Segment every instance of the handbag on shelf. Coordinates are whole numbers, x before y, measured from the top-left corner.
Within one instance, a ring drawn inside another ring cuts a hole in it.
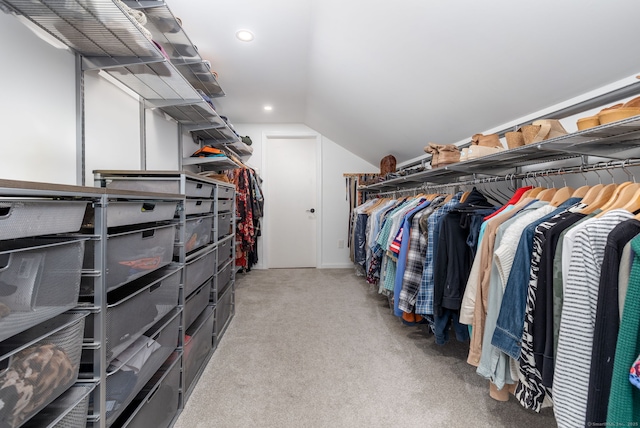
[[[562,136],[568,134],[558,119],[542,119],[534,121],[531,125],[526,125],[522,126],[525,145],[538,143],[545,140]]]
[[[431,162],[431,167],[435,168],[459,162],[460,160],[460,152],[459,148],[455,145],[451,144],[445,145],[440,145],[433,143],[429,143],[428,146],[425,146],[424,151],[432,155]]]
[[[474,134],[472,137],[472,145],[475,145],[485,147],[503,147],[502,143],[501,143],[497,134],[491,134],[487,135],[479,134]]]
[[[500,146],[501,147],[489,147],[477,145],[472,145],[467,148],[467,160],[475,159],[492,154],[502,151],[504,151],[504,147]]]
[[[510,131],[505,133],[505,137],[507,144],[508,148],[511,149],[518,147],[524,146],[525,142],[523,132],[521,127],[515,131]]]

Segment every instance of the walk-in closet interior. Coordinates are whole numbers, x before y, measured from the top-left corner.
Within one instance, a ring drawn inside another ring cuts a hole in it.
[[[404,0],[388,5],[357,0],[197,1],[129,0],[0,0],[1,79],[0,124],[0,427],[69,428],[221,426],[387,426],[394,421],[417,426],[458,426],[461,393],[468,402],[468,420],[488,426],[512,426],[518,419],[539,427],[638,426],[640,419],[640,69],[633,50],[640,4],[626,0],[588,5],[578,1],[517,4],[508,1],[439,3]],[[375,381],[383,378],[390,388],[405,376],[441,395],[427,399],[419,389],[410,393],[414,414]],[[393,370],[367,350],[388,340],[381,353]],[[422,377],[432,367],[440,373]]]

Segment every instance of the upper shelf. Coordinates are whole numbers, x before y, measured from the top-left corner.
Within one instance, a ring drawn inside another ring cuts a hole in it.
[[[493,176],[514,173],[516,168],[541,163],[574,158],[586,155],[622,160],[639,156],[638,149],[640,145],[640,115],[624,120],[573,133],[538,143],[503,151],[490,155],[408,175],[365,186],[361,189],[376,191],[401,187],[408,184],[423,183],[445,183],[476,174]]]

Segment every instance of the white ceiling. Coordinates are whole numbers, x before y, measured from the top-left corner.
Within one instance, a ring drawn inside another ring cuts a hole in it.
[[[394,154],[399,162],[419,156],[427,142],[454,143],[517,118],[640,72],[638,51],[640,4],[637,0],[539,0],[525,3],[508,0],[470,1],[397,0],[393,2],[362,0],[178,0],[168,3],[204,59],[209,59],[227,96],[216,101],[219,113],[228,116],[232,123],[303,123],[375,165],[385,154]],[[249,29],[256,35],[253,43],[239,42],[234,35],[238,29]],[[272,113],[263,111],[264,104],[274,105]]]

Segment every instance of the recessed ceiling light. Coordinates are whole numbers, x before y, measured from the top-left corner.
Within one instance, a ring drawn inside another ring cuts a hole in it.
[[[273,109],[274,108],[270,105],[265,105],[264,108],[265,111],[272,111]]]
[[[240,40],[245,42],[249,42],[253,40],[255,38],[254,37],[253,33],[248,30],[240,30],[236,32],[236,37]]]

